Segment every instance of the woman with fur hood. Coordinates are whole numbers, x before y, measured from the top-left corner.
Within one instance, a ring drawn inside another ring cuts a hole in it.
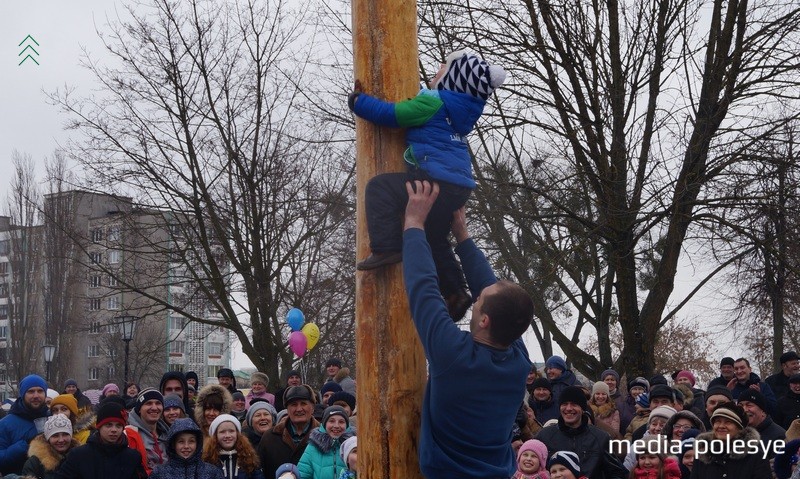
[[[683,438],[683,433],[690,429],[696,429],[704,433],[706,429],[701,419],[689,410],[682,410],[674,414],[667,422],[663,429],[661,434],[671,441],[680,442]]]
[[[754,428],[748,426],[748,417],[741,407],[732,402],[727,402],[717,406],[711,416],[712,431],[697,435],[695,443],[695,455],[690,478],[695,479],[768,479],[772,477],[769,462],[761,453],[754,454],[749,452],[747,446],[758,443],[760,436]]]
[[[65,415],[57,414],[48,418],[45,424],[43,433],[38,435],[31,441],[28,451],[28,458],[23,467],[20,477],[42,479],[55,479],[56,471],[65,459],[67,454],[71,449],[80,445],[78,441],[73,438],[73,424]]]
[[[216,384],[208,384],[200,390],[197,396],[194,409],[194,418],[204,435],[204,439],[208,439],[209,435],[209,428],[214,419],[222,414],[230,414],[233,403],[233,399],[231,393],[223,386]]]
[[[347,467],[340,454],[340,447],[343,442],[354,435],[349,426],[349,415],[341,406],[329,406],[324,413],[321,425],[310,433],[308,445],[299,461],[298,466],[302,479],[337,479]]]

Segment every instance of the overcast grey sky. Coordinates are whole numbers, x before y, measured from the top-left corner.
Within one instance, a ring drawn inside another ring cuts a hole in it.
[[[0,117],[0,165],[6,173],[0,176],[0,199],[4,200],[11,175],[9,171],[11,154],[14,149],[30,154],[39,166],[68,135],[63,129],[65,118],[55,107],[47,104],[44,92],[50,92],[65,85],[76,87],[80,92],[89,93],[91,86],[91,77],[87,71],[78,66],[84,46],[97,58],[102,58],[103,50],[94,25],[101,27],[107,23],[106,17],[116,17],[115,9],[120,2],[113,0],[82,0],[67,2],[60,0],[37,0],[29,2],[0,1],[0,103],[2,110]],[[18,65],[26,57],[18,55],[30,43],[38,52],[38,66],[29,59]],[[40,46],[28,42],[20,44],[30,34]]]

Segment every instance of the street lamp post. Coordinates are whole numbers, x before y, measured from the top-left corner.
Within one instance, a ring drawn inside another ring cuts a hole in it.
[[[129,380],[129,345],[133,338],[136,324],[139,317],[128,315],[126,316],[122,316],[115,318],[121,327],[122,340],[125,342],[124,376],[124,381],[126,384]]]
[[[53,359],[56,347],[49,344],[45,344],[42,348],[43,350],[44,358],[46,365],[46,380],[49,384],[50,378],[50,365]]]

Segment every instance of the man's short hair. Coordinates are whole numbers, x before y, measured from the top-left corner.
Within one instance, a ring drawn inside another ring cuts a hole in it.
[[[533,302],[527,292],[517,284],[506,280],[502,280],[497,283],[498,287],[495,293],[483,298],[482,312],[490,317],[490,329],[489,333],[493,341],[507,347],[524,333],[531,324],[534,312]]]
[[[735,362],[742,362],[742,361],[746,363],[747,367],[749,368],[751,367],[749,362],[750,361],[745,358],[742,357],[735,360]]]

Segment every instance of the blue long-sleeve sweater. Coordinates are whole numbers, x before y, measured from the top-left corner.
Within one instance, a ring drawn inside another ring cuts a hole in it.
[[[420,466],[425,478],[488,478],[511,477],[516,469],[511,442],[512,426],[525,392],[525,381],[530,368],[527,350],[520,338],[504,351],[474,341],[470,332],[460,330],[452,321],[439,291],[436,272],[424,231],[413,228],[405,231],[403,247],[403,272],[412,315],[429,364],[429,377],[424,397],[419,450]],[[456,249],[473,295],[476,299],[483,289],[497,281],[485,257],[472,240],[465,240]]]

